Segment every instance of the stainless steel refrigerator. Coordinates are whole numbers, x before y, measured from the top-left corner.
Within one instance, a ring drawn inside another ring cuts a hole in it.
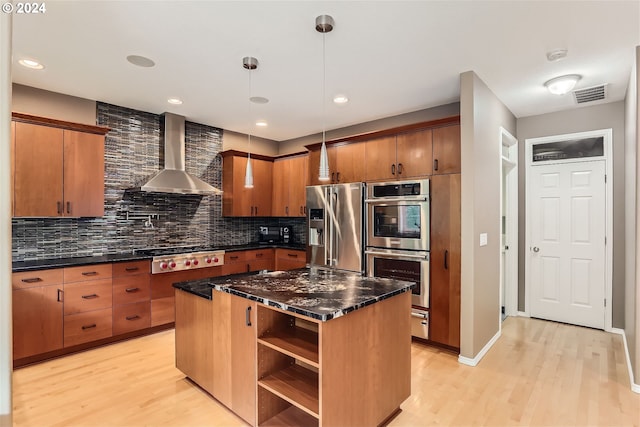
[[[363,206],[364,184],[360,183],[309,186],[306,189],[306,200],[308,223],[308,233],[307,240],[310,266],[326,267],[363,273],[364,269],[363,244]]]

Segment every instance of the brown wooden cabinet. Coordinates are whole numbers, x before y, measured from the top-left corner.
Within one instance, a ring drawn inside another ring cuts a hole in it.
[[[13,273],[12,277],[13,331],[13,360],[61,349],[63,345],[63,304],[62,300],[63,280],[63,269],[53,269],[30,272]]]
[[[113,264],[113,334],[116,335],[151,327],[150,276],[150,261],[142,261],[122,262]]]
[[[431,171],[432,137],[432,129],[424,129],[370,140],[366,142],[365,155],[366,161],[365,176],[366,180],[401,179],[430,175]]]
[[[461,172],[461,146],[460,125],[454,125],[443,127],[433,129],[433,174],[453,174]]]
[[[230,151],[223,153],[223,215],[238,217],[258,216],[260,217],[271,216],[273,161],[251,156],[254,188],[244,188],[247,160],[247,156],[243,153]]]
[[[14,217],[83,217],[102,216],[104,212],[104,135],[106,128],[84,126],[98,133],[91,133],[61,128],[59,123],[44,125],[21,121],[15,123],[14,144]]]
[[[227,275],[245,273],[263,270],[274,270],[274,249],[270,248],[266,248],[264,249],[259,249],[243,251],[235,251],[225,253],[225,261],[222,267],[222,274]]]
[[[365,146],[363,142],[353,142],[339,145],[332,145],[327,147],[330,177],[329,181],[321,181],[318,179],[319,175],[319,169],[320,149],[311,151],[309,157],[309,185],[315,185],[356,182],[363,181],[365,176],[364,158],[365,152]]]
[[[431,212],[430,309],[430,330],[429,339],[435,342],[456,348],[460,347],[460,244],[460,211],[461,207],[460,196],[460,174],[450,174],[448,175],[434,175],[431,179]]]
[[[295,250],[280,248],[275,248],[275,270],[282,270],[280,271],[302,268],[306,267],[306,251],[300,250]]]
[[[305,208],[306,202],[306,186],[308,173],[307,169],[308,155],[303,155],[275,160],[273,166],[273,189],[272,216],[279,217],[304,217],[306,212]]]

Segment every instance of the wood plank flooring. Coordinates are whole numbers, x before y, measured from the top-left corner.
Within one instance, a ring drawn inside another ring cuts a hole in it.
[[[640,426],[640,395],[631,392],[621,336],[595,330],[525,318],[508,318],[503,325],[502,336],[476,368],[460,365],[455,355],[416,343],[412,347],[412,396],[402,404],[402,412],[390,422],[389,426],[474,426],[570,426]],[[188,380],[174,366],[174,331],[165,331],[157,334],[128,341],[16,370],[14,374],[14,427],[67,426],[245,426],[243,422]]]

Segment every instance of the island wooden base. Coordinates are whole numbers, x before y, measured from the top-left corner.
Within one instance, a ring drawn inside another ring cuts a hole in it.
[[[401,403],[410,396],[411,342],[410,323],[411,293],[405,292],[334,319],[323,322],[217,291],[212,292],[214,302],[176,290],[176,365],[194,381],[236,413],[235,405],[224,397],[231,387],[235,401],[253,402],[253,408],[245,408],[238,414],[253,425],[266,426],[376,426],[388,422],[398,411]],[[242,397],[232,382],[221,389],[214,374],[216,360],[235,360],[236,358],[249,359],[253,369],[245,369],[247,373],[254,372],[251,387],[242,386]],[[213,337],[221,335],[215,328],[226,328],[237,332],[239,327],[252,334],[255,344],[236,348],[218,343]],[[236,303],[241,309],[230,320],[226,312],[220,320],[221,313],[214,308],[230,304]],[[202,354],[203,360],[192,359]],[[217,357],[220,352],[226,353],[224,357]],[[242,308],[248,304],[256,304],[249,308]]]

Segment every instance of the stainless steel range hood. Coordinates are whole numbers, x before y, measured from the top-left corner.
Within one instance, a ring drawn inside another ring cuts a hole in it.
[[[185,172],[185,117],[170,113],[164,113],[162,117],[161,132],[162,148],[164,152],[164,168],[141,186],[133,189],[138,191],[160,193],[214,195],[219,195],[223,192],[202,180]]]

